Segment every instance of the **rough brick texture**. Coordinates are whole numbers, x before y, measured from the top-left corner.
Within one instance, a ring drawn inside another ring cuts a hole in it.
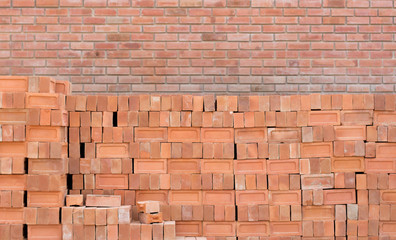
[[[178,236],[205,237],[210,240],[295,239],[394,239],[396,235],[396,95],[365,94],[240,96],[144,95],[120,96],[70,95],[68,83],[44,77],[1,77],[0,82],[1,91],[0,112],[0,232],[3,239],[21,239],[26,228],[28,239],[100,239],[173,239],[164,236]],[[143,201],[159,201],[154,207],[136,206]],[[158,224],[139,224],[139,220],[146,222],[166,222]]]
[[[145,92],[170,93],[184,92],[197,93],[230,93],[234,95],[252,92],[256,94],[320,92],[324,93],[357,92],[393,92],[395,83],[394,36],[396,29],[394,25],[395,3],[391,0],[154,0],[0,0],[0,75],[19,75],[52,76],[73,82],[74,93],[141,93]]]

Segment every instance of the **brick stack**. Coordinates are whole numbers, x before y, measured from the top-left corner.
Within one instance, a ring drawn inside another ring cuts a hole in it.
[[[63,82],[63,84],[58,90],[56,86],[61,83],[47,77],[40,77],[38,78],[29,78],[29,93],[26,94],[26,108],[28,112],[28,120],[26,128],[27,156],[28,175],[26,176],[27,204],[25,210],[25,222],[28,228],[28,237],[33,239],[36,238],[51,238],[55,239],[59,237],[61,232],[60,217],[60,210],[64,203],[67,187],[66,173],[68,173],[67,166],[68,157],[67,152],[68,146],[67,136],[68,114],[65,108],[65,95],[69,93],[69,87],[67,82]]]
[[[28,89],[29,82],[27,77],[10,77],[8,78],[0,78],[0,143],[0,236],[4,236],[5,239],[23,239],[24,209],[25,204],[24,200],[26,187],[26,180],[25,159],[27,156],[26,134],[25,133],[27,121],[27,111],[25,108],[25,96]]]
[[[111,240],[116,239],[131,239],[131,232],[130,228],[131,220],[131,206],[121,206],[121,196],[93,195],[87,195],[85,205],[82,204],[83,195],[69,195],[66,197],[70,198],[69,203],[73,206],[63,207],[62,210],[62,240],[93,239],[107,239]]]
[[[70,193],[77,194],[114,194],[122,196],[122,204],[135,205],[135,192],[129,190],[128,175],[132,173],[132,163],[131,154],[128,149],[133,140],[133,124],[128,124],[128,103],[128,97],[125,102],[115,96],[67,96],[66,108],[69,112],[69,145],[69,173],[71,174],[72,182]]]
[[[104,232],[108,238],[132,238],[149,239],[164,236],[165,227],[172,228],[172,223],[156,224],[140,224],[137,202],[153,200],[159,202],[163,221],[176,221],[176,235],[232,240],[269,239],[334,239],[387,239],[396,237],[396,114],[395,95],[323,95],[315,94],[304,96],[174,96],[67,96],[65,104],[62,100],[68,88],[67,84],[46,78],[0,77],[1,102],[0,121],[2,132],[0,146],[0,233],[10,239],[21,239],[25,223],[29,239],[40,238],[42,232],[54,237],[64,236],[70,238],[70,230],[80,238],[94,232],[98,236]],[[91,215],[100,216],[103,207],[119,218],[97,224]],[[130,216],[134,222],[120,220],[120,209],[131,208]],[[117,206],[108,206],[109,199],[117,199]],[[62,223],[57,219],[63,206]],[[64,193],[70,193],[64,206]],[[85,198],[91,200],[82,205]],[[66,121],[69,112],[69,126]],[[66,130],[69,136],[67,146]]]
[[[48,230],[48,234],[60,230],[59,219],[60,208],[64,203],[64,196],[66,188],[67,158],[67,145],[66,130],[68,115],[64,109],[65,95],[69,93],[69,82],[56,81],[47,77],[4,77],[0,79],[1,104],[0,117],[1,131],[0,154],[1,173],[0,200],[0,222],[13,225],[2,225],[2,231],[1,236],[5,239],[22,239],[26,229],[30,237],[40,237],[42,233]]]

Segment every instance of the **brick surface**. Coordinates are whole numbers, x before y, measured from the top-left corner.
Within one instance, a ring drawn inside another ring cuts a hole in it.
[[[384,239],[394,236],[396,195],[396,174],[394,113],[396,109],[394,95],[373,95],[369,94],[341,95],[227,96],[158,95],[118,96],[70,95],[70,85],[47,77],[3,77],[0,97],[0,233],[4,239],[23,239],[26,225],[28,239],[175,239],[181,237],[216,239],[284,238],[291,239]],[[161,13],[144,2],[145,15],[154,17]],[[324,25],[342,23],[338,16],[332,16],[323,21]],[[225,6],[247,7],[238,1],[224,1]],[[164,11],[170,10],[176,3],[160,1],[156,5],[165,5]],[[341,1],[325,1],[327,5],[341,10]],[[41,1],[39,5],[45,7],[55,6],[53,1]],[[127,39],[123,34],[111,36],[112,41]],[[84,21],[96,23],[103,21],[92,16]],[[204,39],[222,39],[222,35],[208,35]],[[194,8],[193,14],[205,14],[204,9]],[[312,2],[301,2],[301,7],[316,5]],[[87,1],[86,6],[106,3]],[[294,12],[290,17],[281,21],[292,21]],[[198,27],[193,31],[207,31]],[[109,14],[101,8],[103,16]],[[113,45],[101,45],[107,49]],[[58,1],[67,5],[72,2]],[[253,1],[252,5],[264,3]],[[209,6],[211,1],[202,3]],[[131,8],[118,8],[124,11]]]

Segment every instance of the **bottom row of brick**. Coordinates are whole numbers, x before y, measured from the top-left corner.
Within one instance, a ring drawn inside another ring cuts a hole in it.
[[[359,220],[350,220],[346,221],[309,221],[287,222],[182,222],[166,221],[162,223],[144,224],[136,222],[121,224],[97,225],[69,224],[37,225],[27,225],[27,230],[24,224],[0,224],[0,235],[2,240],[9,240],[24,239],[24,232],[28,234],[29,239],[55,239],[72,240],[83,239],[87,240],[104,239],[125,239],[136,240],[153,239],[160,240],[175,239],[175,230],[178,236],[196,236],[217,237],[260,237],[275,236],[290,237],[294,236],[299,237],[304,236],[303,239],[328,239],[325,237],[344,236],[346,232],[349,237],[366,237],[371,234],[377,234],[376,240],[378,237],[378,228],[380,232],[380,236],[394,236],[396,232],[396,222],[390,222]],[[322,237],[314,237],[321,231]],[[310,236],[309,231],[314,234]]]

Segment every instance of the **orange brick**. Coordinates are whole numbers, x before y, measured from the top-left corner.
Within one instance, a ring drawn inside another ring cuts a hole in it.
[[[121,196],[103,195],[92,195],[88,194],[86,197],[86,200],[85,205],[91,207],[116,207],[121,206]]]
[[[101,158],[128,158],[129,156],[129,149],[128,144],[121,143],[119,144],[96,144],[96,157]]]
[[[297,159],[290,159],[288,160],[267,160],[267,170],[268,174],[273,174],[292,173],[299,173],[299,160]]]
[[[134,173],[167,173],[167,166],[166,159],[134,159]]]
[[[245,129],[235,129],[235,142],[238,143],[246,143],[263,142],[267,141],[267,129],[265,128],[247,128]]]
[[[356,197],[355,190],[353,189],[341,189],[339,190],[324,190],[323,192],[324,196],[324,204],[329,204],[327,205],[334,204],[343,204],[356,203]]]
[[[322,157],[328,157],[332,156],[332,151],[333,151],[331,142],[325,142],[321,143],[301,143],[301,157],[303,158]]]
[[[62,225],[29,225],[28,228],[28,234],[29,238],[34,239],[62,239]]]
[[[301,235],[302,233],[302,226],[301,222],[270,222],[270,234],[276,236],[276,235],[285,236],[292,236]]]
[[[341,140],[345,141],[348,140],[366,140],[366,127],[364,126],[336,126],[334,127],[335,135],[335,140]]]
[[[55,191],[49,192],[33,192],[31,191],[27,193],[27,205],[30,207],[62,207],[64,204],[64,193],[62,192],[53,192]]]
[[[198,159],[169,159],[168,161],[167,159],[168,165],[168,173],[199,173],[200,171],[200,160]]]
[[[0,83],[1,87],[0,88],[0,92],[27,92],[28,90],[29,85],[29,81],[28,77],[18,76],[2,76],[0,79]]]
[[[270,232],[269,227],[269,223],[267,222],[237,222],[237,236],[240,237],[244,237],[263,236],[269,236]]]
[[[234,191],[203,191],[203,197],[202,195],[203,200],[203,204],[208,205],[233,205],[235,204],[234,195]]]
[[[293,190],[288,191],[269,191],[269,203],[272,205],[300,205],[301,203],[301,191],[299,190]]]
[[[247,191],[236,191],[236,205],[240,205],[259,204],[268,204],[268,191],[266,190],[251,190]]]
[[[266,172],[266,160],[260,159],[256,160],[234,160],[234,173],[237,174],[265,174]]]
[[[96,177],[95,181],[96,185],[96,189],[128,189],[128,175],[105,174],[97,174]]]
[[[203,225],[203,236],[231,236],[231,237],[235,236],[236,228],[235,222],[204,222]]]
[[[168,133],[166,128],[144,128],[138,127],[140,128],[135,128],[135,141],[138,142],[143,142],[147,141],[151,142],[155,141],[156,142],[162,142],[167,141],[168,137],[167,133]]]
[[[234,169],[233,165],[235,161],[234,160],[218,159],[210,160],[212,159],[202,159],[201,161],[201,165],[200,167],[201,173],[233,173],[233,169]]]
[[[234,129],[230,128],[202,128],[201,130],[201,134],[202,142],[223,142],[227,143],[230,142],[234,142]]]
[[[201,139],[200,134],[200,129],[198,128],[168,128],[168,141],[171,142],[200,142]]]

